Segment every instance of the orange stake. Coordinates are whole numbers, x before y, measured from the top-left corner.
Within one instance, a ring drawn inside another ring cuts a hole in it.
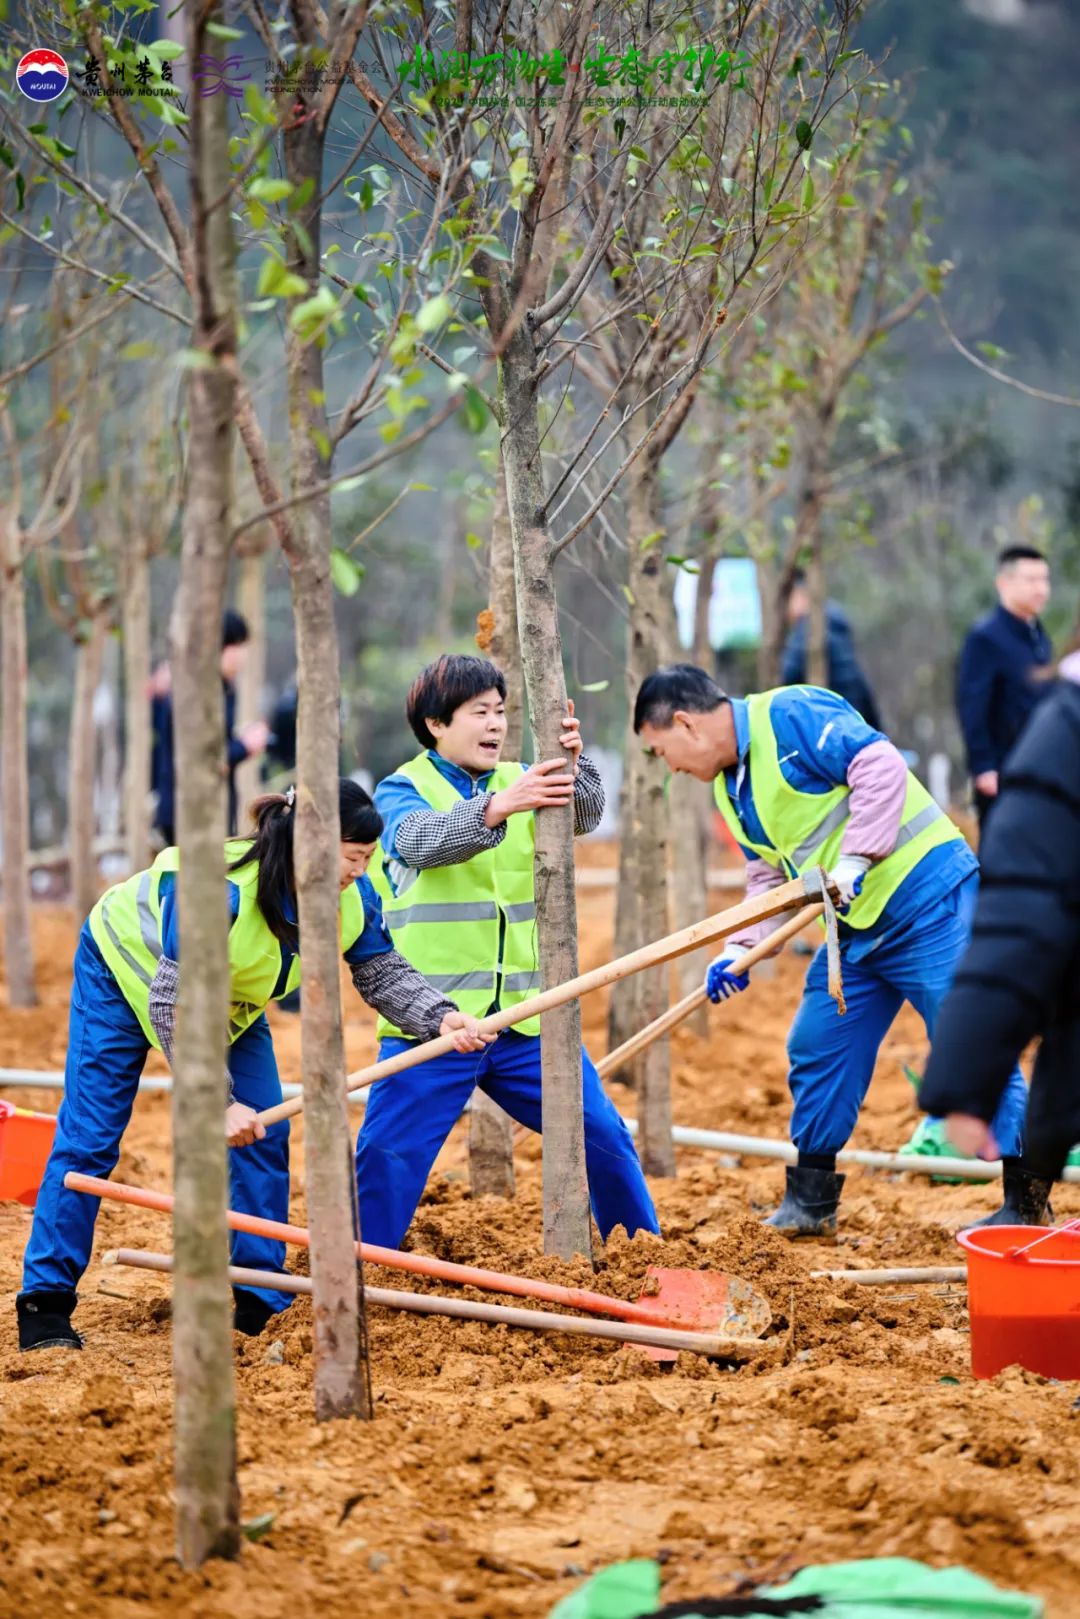
[[[658,1298],[658,1306],[629,1302],[584,1289],[473,1267],[360,1242],[355,1246],[359,1258],[368,1263],[454,1283],[549,1302],[588,1313],[614,1316],[624,1321],[651,1326],[714,1330],[716,1321],[694,1320],[694,1309],[670,1312]],[[167,1194],[70,1172],[65,1175],[64,1186],[77,1192],[171,1214],[175,1200]],[[230,1228],[305,1247],[310,1243],[307,1228],[229,1210],[226,1217]],[[718,1274],[688,1272],[704,1286],[720,1281]],[[723,1320],[723,1305],[715,1313]]]

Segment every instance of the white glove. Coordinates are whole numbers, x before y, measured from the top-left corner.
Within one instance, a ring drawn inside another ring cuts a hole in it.
[[[847,910],[861,891],[864,879],[872,864],[871,860],[867,857],[849,854],[840,856],[829,875],[829,881],[838,890],[840,897],[840,910]]]

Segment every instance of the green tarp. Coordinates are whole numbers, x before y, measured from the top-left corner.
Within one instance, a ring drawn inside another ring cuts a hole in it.
[[[947,1619],[1042,1619],[1044,1606],[1040,1598],[1000,1589],[987,1580],[963,1568],[933,1569],[909,1559],[883,1558],[804,1569],[785,1585],[759,1588],[755,1595],[775,1600],[816,1595],[823,1600],[818,1619],[917,1619],[918,1615]],[[554,1607],[549,1619],[647,1619],[660,1605],[660,1568],[653,1561],[638,1560],[617,1564],[601,1572]],[[753,1619],[753,1609],[748,1609],[746,1619]]]

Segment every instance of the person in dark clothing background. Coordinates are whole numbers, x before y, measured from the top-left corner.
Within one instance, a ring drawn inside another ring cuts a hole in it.
[[[1046,1220],[1048,1195],[1080,1131],[1080,653],[1063,660],[1059,675],[1002,769],[999,795],[981,850],[982,877],[971,942],[940,1013],[919,1098],[921,1108],[947,1117],[947,1134],[962,1152],[993,1158],[998,1154],[989,1123],[1017,1058],[1031,1039],[1042,1036],[1030,1091],[1023,1157],[1003,1162],[1005,1202],[994,1223],[1041,1224]]]
[[[1050,600],[1050,568],[1044,555],[1032,546],[1018,545],[1006,548],[999,556],[995,583],[1000,605],[969,631],[960,656],[956,686],[956,704],[974,790],[975,807],[981,830],[998,793],[1000,769],[1032,712],[1047,691],[1052,648],[1039,616]]]
[[[859,663],[849,618],[837,602],[829,600],[826,604],[827,687],[845,699],[873,729],[881,729],[880,715],[872,689]],[[785,685],[806,684],[810,601],[804,569],[795,569],[786,605],[789,632],[782,654],[781,683]]]
[[[256,721],[235,732],[236,680],[245,659],[249,632],[247,623],[239,613],[229,609],[223,615],[221,667],[225,715],[226,764],[228,784],[228,834],[236,834],[238,809],[235,776],[236,768],[247,758],[257,756],[265,750],[270,732],[264,721]],[[155,672],[151,685],[151,727],[152,733],[151,784],[156,797],[154,825],[167,847],[175,845],[175,769],[171,681],[168,665]]]

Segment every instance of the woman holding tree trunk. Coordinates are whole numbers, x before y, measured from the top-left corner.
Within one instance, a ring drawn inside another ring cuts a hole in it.
[[[179,988],[177,880],[179,850],[169,847],[153,866],[105,892],[83,927],[75,957],[64,1096],[51,1155],[38,1196],[17,1307],[21,1350],[83,1344],[71,1321],[77,1286],[91,1255],[98,1202],[63,1186],[69,1170],[105,1177],[114,1169],[148,1052],[159,1048],[171,1062]],[[254,838],[226,843],[229,912],[230,1012],[223,1105],[224,1127],[230,1154],[231,1206],[242,1212],[286,1220],[289,1200],[288,1123],[264,1128],[255,1115],[281,1101],[281,1087],[265,1008],[295,988],[301,977],[293,857],[295,787],[253,803]],[[340,781],[340,932],[342,953],[361,997],[416,1038],[451,1035],[460,1054],[482,1050],[474,1019],[428,984],[394,948],[382,918],[380,901],[366,873],[383,824],[368,794],[353,781]],[[292,1302],[292,1294],[237,1288],[234,1293],[236,1329],[252,1335]],[[232,1263],[271,1271],[284,1268],[284,1244],[242,1233],[232,1233]]]
[[[478,1017],[525,1000],[541,988],[536,935],[534,813],[541,808],[573,805],[575,833],[593,831],[604,811],[603,787],[595,766],[583,755],[579,724],[570,705],[560,739],[573,764],[562,757],[526,765],[500,760],[507,728],[503,673],[484,658],[441,656],[417,677],[407,699],[407,719],[423,750],[376,788],[376,803],[385,820],[381,851],[371,870],[396,947],[429,984]],[[373,1089],[357,1145],[357,1178],[362,1230],[366,1241],[397,1248],[406,1233],[435,1157],[476,1086],[527,1128],[541,1131],[541,1060],[538,1018],[501,1033],[478,1058],[461,1049],[420,1065]],[[603,1239],[619,1224],[630,1234],[660,1229],[631,1136],[583,1048],[581,1055],[587,1175],[593,1212]],[[414,1036],[398,1019],[380,1016],[380,1061],[406,1049]]]

